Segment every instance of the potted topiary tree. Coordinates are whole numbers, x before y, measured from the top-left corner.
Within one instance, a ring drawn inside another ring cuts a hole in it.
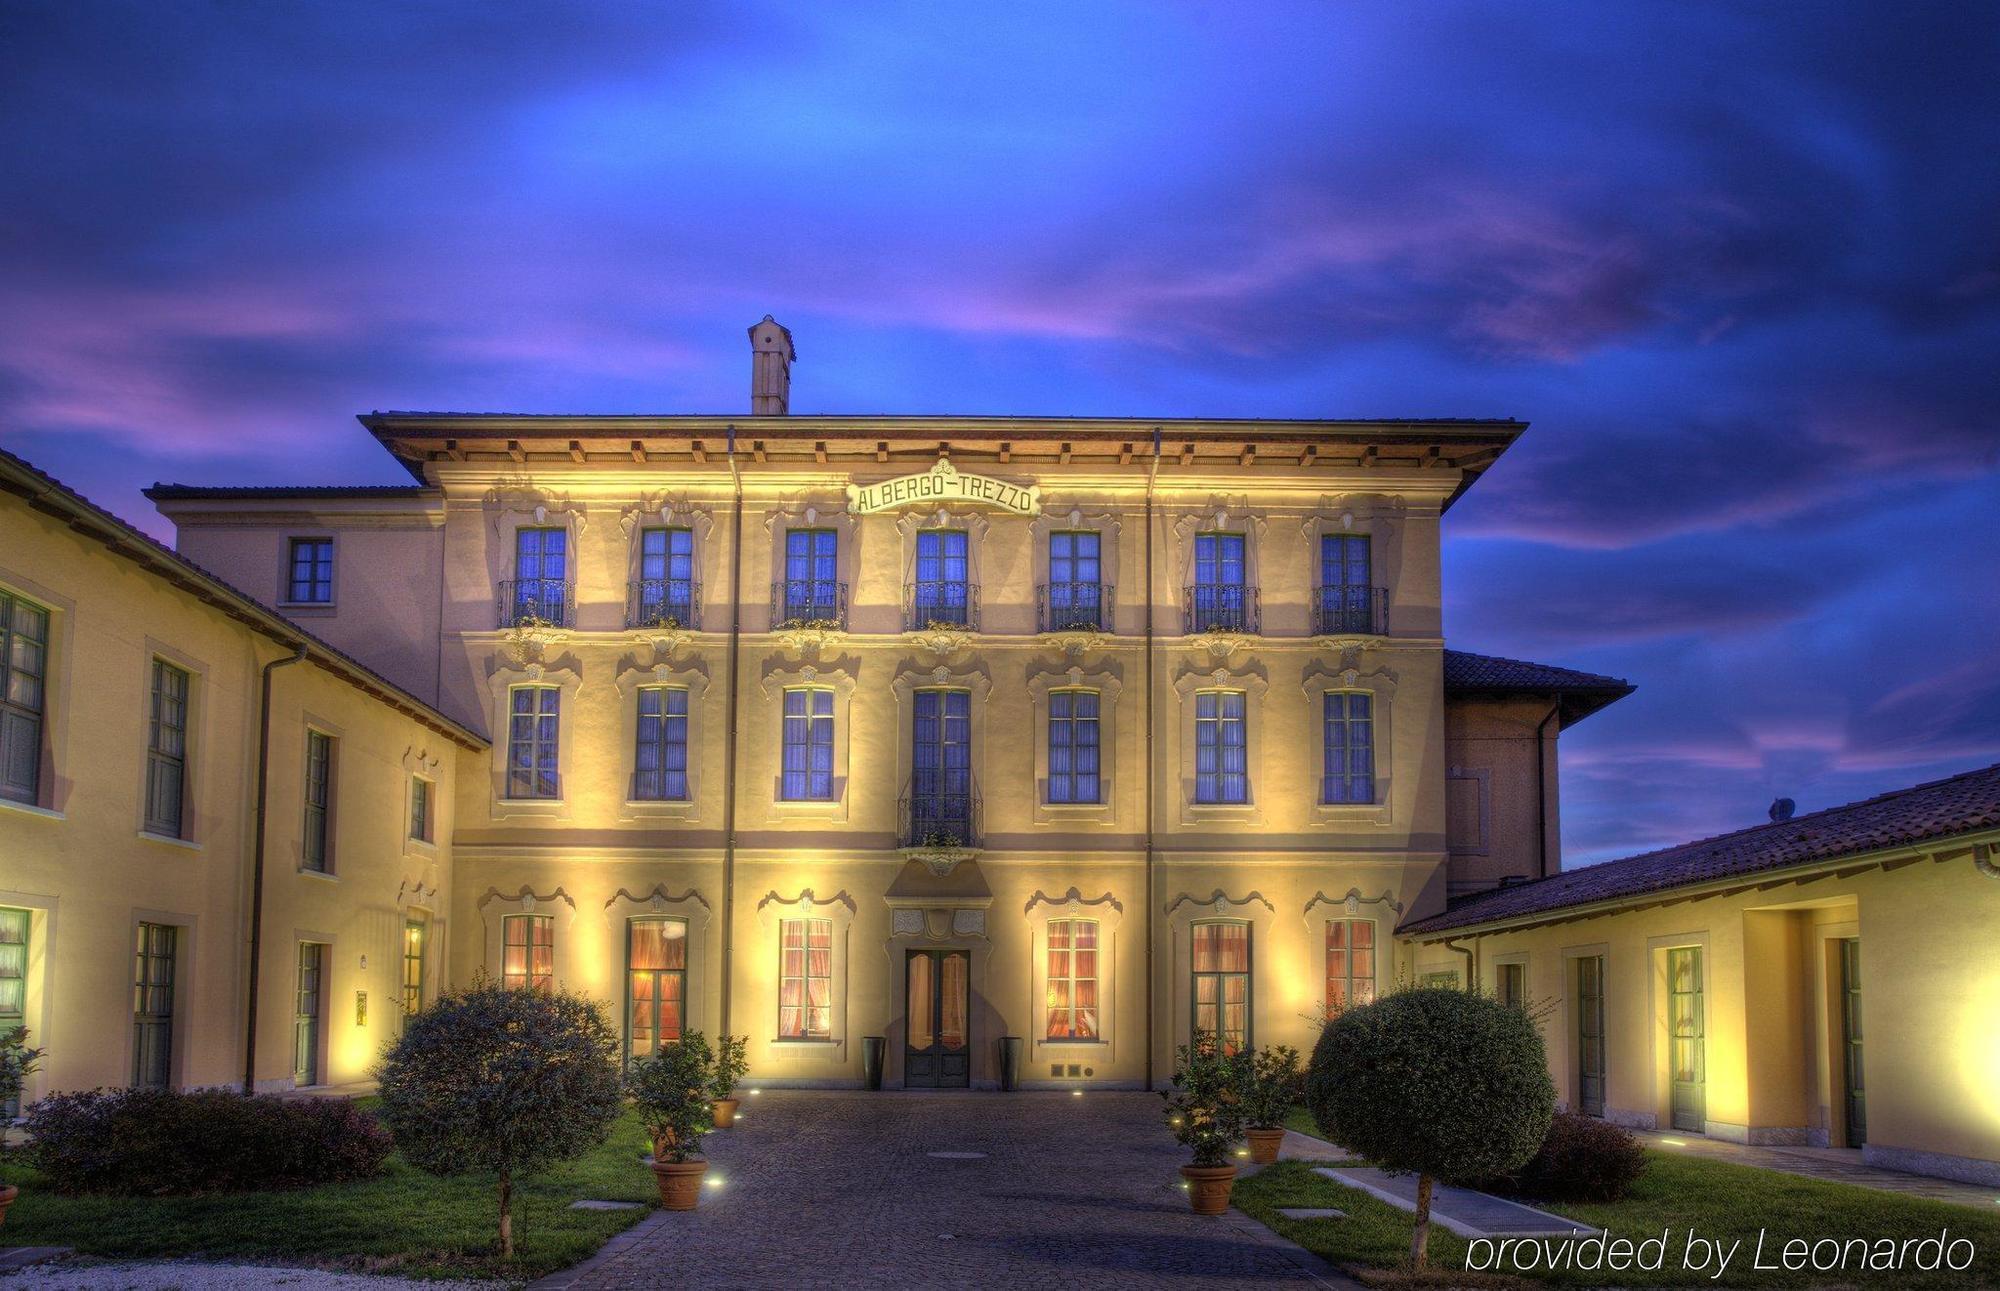
[[[734,1096],[735,1086],[747,1072],[747,1036],[724,1036],[718,1036],[710,1091],[712,1096],[714,1127],[720,1129],[733,1128],[740,1100]]]
[[[1290,1046],[1266,1046],[1249,1059],[1244,1103],[1251,1160],[1258,1165],[1276,1162],[1285,1131],[1285,1119],[1302,1094],[1305,1075],[1298,1050]]]
[[[38,1048],[29,1048],[26,1043],[28,1033],[25,1027],[16,1027],[0,1036],[0,1107],[13,1103],[21,1096],[27,1077],[34,1071],[44,1051]],[[19,1195],[17,1186],[0,1183],[0,1225],[4,1225],[6,1213]]]
[[[711,1083],[715,1077],[715,1056],[703,1032],[687,1032],[678,1040],[664,1044],[652,1055],[634,1062],[626,1074],[626,1086],[653,1145],[652,1167],[664,1209],[680,1212],[696,1209],[707,1162],[696,1155],[701,1137],[715,1128],[716,1118],[710,1102]]]
[[[1413,1268],[1425,1267],[1433,1183],[1469,1181],[1510,1173],[1530,1161],[1543,1141],[1554,1114],[1555,1093],[1539,1032],[1529,1014],[1479,994],[1448,988],[1418,988],[1393,994],[1345,1012],[1327,1026],[1315,1048],[1307,1073],[1306,1102],[1324,1136],[1389,1171],[1418,1175],[1411,1257]]]
[[[1197,1031],[1189,1045],[1178,1046],[1172,1088],[1163,1092],[1169,1124],[1178,1142],[1191,1151],[1192,1163],[1180,1167],[1196,1215],[1221,1215],[1227,1211],[1236,1170],[1228,1155],[1234,1144],[1242,1138],[1245,1125],[1243,1098],[1249,1064],[1242,1054],[1224,1055],[1213,1032]]]
[[[440,1176],[475,1170],[498,1174],[500,1254],[513,1256],[512,1191],[516,1178],[580,1154],[605,1140],[623,1105],[617,1061],[618,1036],[597,1003],[569,992],[504,989],[481,976],[471,987],[446,994],[405,1021],[404,1031],[377,1067],[382,1114],[402,1155],[418,1168]]]

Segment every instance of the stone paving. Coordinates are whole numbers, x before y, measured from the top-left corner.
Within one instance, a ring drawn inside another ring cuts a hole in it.
[[[1144,1288],[1354,1287],[1331,1267],[1236,1212],[1217,1220],[1192,1216],[1176,1170],[1186,1157],[1165,1131],[1158,1096],[1144,1093],[948,1093],[768,1091],[744,1100],[741,1126],[704,1140],[718,1188],[706,1188],[698,1212],[653,1215],[612,1242],[596,1259],[536,1285],[551,1287],[735,1287]]]

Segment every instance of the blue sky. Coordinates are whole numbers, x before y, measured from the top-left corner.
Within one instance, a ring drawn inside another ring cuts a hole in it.
[[[1088,5],[126,4],[16,1],[0,9],[0,440],[116,510],[164,533],[137,490],[151,482],[394,482],[400,471],[351,420],[369,408],[725,412],[746,406],[745,325],[772,311],[798,335],[797,411],[1310,416],[1520,416],[1533,428],[1447,521],[1448,632],[1454,644],[1629,676],[1641,691],[1564,737],[1565,851],[1573,864],[1752,823],[1782,793],[1808,810],[2000,759],[2000,165],[2000,10],[1969,4],[1096,4]]]

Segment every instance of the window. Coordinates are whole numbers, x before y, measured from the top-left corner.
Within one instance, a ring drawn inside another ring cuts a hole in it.
[[[1667,970],[1670,1038],[1671,1123],[1675,1129],[1705,1133],[1705,1013],[1701,950],[1698,946],[1667,950]]]
[[[914,692],[912,714],[912,777],[909,796],[910,812],[906,842],[911,845],[967,846],[973,842],[975,820],[970,741],[970,693],[952,689],[925,689]]]
[[[1459,976],[1456,970],[1427,971],[1419,976],[1419,985],[1426,988],[1449,989],[1459,989]]]
[[[1525,963],[1508,963],[1496,964],[1495,993],[1496,999],[1504,1005],[1523,1010],[1527,1005]]]
[[[1375,924],[1368,920],[1329,920],[1326,927],[1325,966],[1325,1009],[1329,1018],[1346,1009],[1372,1002],[1375,996]]]
[[[0,590],[0,797],[32,804],[38,802],[49,619],[46,610]]]
[[[833,691],[827,687],[789,688],[784,693],[783,740],[781,798],[788,801],[825,801],[833,799]]]
[[[414,1014],[423,1008],[425,950],[427,927],[424,920],[410,919],[405,922],[402,951],[402,971],[401,988],[404,1015]]]
[[[1215,1033],[1225,1055],[1245,1050],[1250,1045],[1250,924],[1233,921],[1208,921],[1193,924],[1193,992],[1193,1031]]]
[[[168,837],[182,837],[190,679],[188,672],[157,658],[152,665],[151,706],[144,829]]]
[[[840,617],[837,575],[837,532],[830,529],[792,529],[786,535],[785,580],[783,587],[782,621],[789,623],[837,623]]]
[[[832,920],[820,918],[781,920],[781,982],[779,1038],[823,1040],[831,1038]]]
[[[518,799],[556,799],[560,792],[558,767],[560,690],[552,686],[524,686],[511,689],[507,797]]]
[[[431,808],[431,782],[423,777],[412,777],[411,783],[409,837],[414,840],[427,842],[432,841]]]
[[[627,967],[628,997],[626,1036],[628,1061],[652,1056],[662,1044],[679,1040],[683,1032],[687,960],[687,926],[685,920],[670,918],[641,918],[628,921]]]
[[[1079,628],[1101,629],[1106,626],[1103,588],[1101,580],[1101,535],[1095,531],[1057,531],[1050,534],[1050,575],[1047,628],[1052,631]]]
[[[25,1027],[27,966],[31,923],[30,911],[22,909],[0,907],[0,1037]],[[0,1116],[10,1117],[19,1113],[18,1099],[0,1100]]]
[[[510,623],[532,620],[562,626],[568,624],[567,530],[557,527],[545,528],[523,528],[516,531],[515,581],[512,588]]]
[[[1342,534],[1322,534],[1316,631],[1328,634],[1347,632],[1367,633],[1377,630],[1374,590],[1372,586],[1370,540],[1366,535]]]
[[[502,985],[510,989],[549,989],[553,983],[553,917],[548,915],[508,915],[503,921]]]
[[[177,928],[169,925],[143,923],[138,926],[134,973],[134,1024],[135,1032],[133,1086],[145,1088],[167,1088],[171,1082]]]
[[[1067,689],[1049,691],[1049,759],[1048,802],[1058,804],[1094,804],[1100,801],[1099,693],[1092,690]]]
[[[289,571],[286,600],[293,604],[331,604],[333,600],[333,540],[329,538],[295,538],[290,540]]]
[[[913,626],[920,628],[934,623],[962,626],[970,624],[971,589],[968,583],[968,534],[962,530],[924,530],[917,534],[916,581],[913,591]]]
[[[690,797],[687,756],[689,690],[677,687],[647,687],[639,690],[633,799],[644,801],[685,801]]]
[[[1581,956],[1575,960],[1576,987],[1576,1047],[1578,1070],[1577,1109],[1587,1115],[1603,1117],[1605,1106],[1606,1068],[1604,997],[1604,956]]]
[[[333,738],[321,732],[308,730],[304,784],[305,806],[303,857],[305,869],[325,873],[329,867],[330,851],[330,790],[333,772]]]
[[[1237,533],[1195,535],[1195,579],[1190,604],[1193,631],[1225,630],[1241,631],[1247,628],[1245,581],[1245,536]]]
[[[1099,1021],[1097,956],[1099,943],[1099,926],[1096,920],[1065,919],[1048,922],[1048,941],[1046,1038],[1051,1039],[1095,1041],[1100,1038]]]
[[[295,1012],[295,1046],[294,1085],[301,1087],[316,1085],[321,1082],[320,1057],[321,1021],[323,997],[324,944],[300,943],[299,950]]]
[[[1248,802],[1247,753],[1245,718],[1246,695],[1241,691],[1200,691],[1195,694],[1196,802],[1206,804],[1240,804]]]
[[[1374,744],[1372,736],[1372,695],[1364,693],[1328,691],[1323,694],[1323,751],[1322,804],[1371,804],[1375,801],[1374,769]]]
[[[645,624],[671,623],[690,627],[695,624],[697,615],[696,584],[694,575],[693,534],[691,529],[654,527],[641,530],[640,577],[637,593],[637,622]]]

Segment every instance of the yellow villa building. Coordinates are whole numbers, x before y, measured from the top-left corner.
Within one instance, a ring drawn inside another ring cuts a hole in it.
[[[1630,1124],[1745,1140],[1859,1146],[1880,1163],[2000,1183],[2000,969],[1955,952],[2000,917],[2000,769],[1631,861],[1561,870],[1556,746],[1560,733],[1631,691],[1621,680],[1447,649],[1439,570],[1444,515],[1526,428],[1514,420],[1254,421],[791,415],[792,336],[769,318],[753,327],[749,416],[364,415],[360,422],[412,475],[403,487],[156,487],[148,492],[179,535],[171,553],[17,459],[0,455],[0,1026],[23,1022],[50,1054],[30,1091],[135,1083],[358,1087],[405,1014],[446,983],[560,984],[605,1000],[634,1053],[687,1029],[744,1034],[761,1085],[861,1086],[879,1045],[884,1086],[994,1088],[1012,1051],[1024,1087],[1155,1087],[1196,1027],[1238,1044],[1311,1044],[1322,1013],[1404,982],[1458,982],[1545,1003],[1550,1062],[1568,1104]]]

